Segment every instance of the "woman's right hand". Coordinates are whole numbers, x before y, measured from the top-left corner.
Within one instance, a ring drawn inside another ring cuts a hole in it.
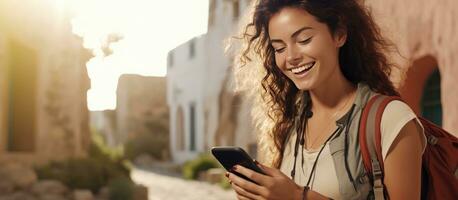
[[[303,200],[303,188],[295,183],[278,169],[268,167],[259,163],[257,164],[267,175],[260,174],[242,166],[238,166],[233,170],[259,183],[259,185],[248,181],[239,177],[232,173],[227,173],[226,175],[230,181],[232,187],[237,194],[237,198],[240,200],[279,200],[284,199]],[[327,200],[328,198],[312,190],[308,190],[306,194],[306,200]]]

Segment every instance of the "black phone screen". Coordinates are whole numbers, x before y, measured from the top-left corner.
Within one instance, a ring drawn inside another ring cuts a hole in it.
[[[234,165],[240,165],[245,167],[262,174],[266,174],[255,164],[254,160],[241,148],[239,147],[213,147],[211,151],[214,156],[222,165],[227,171],[231,170]],[[242,175],[236,172],[231,172],[245,179],[253,182],[253,181]]]

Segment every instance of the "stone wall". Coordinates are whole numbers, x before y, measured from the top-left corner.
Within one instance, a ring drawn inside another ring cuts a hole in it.
[[[166,81],[165,77],[155,77],[125,74],[119,78],[117,92],[116,121],[116,135],[115,140],[118,145],[124,145],[124,153],[127,158],[134,160],[140,159],[146,154],[155,159],[166,161],[170,159],[170,151],[169,145],[170,141],[169,126],[169,110],[166,104]]]
[[[86,93],[90,86],[85,64],[91,55],[82,46],[82,41],[71,32],[70,17],[59,12],[47,3],[43,1],[30,0],[22,1],[7,0],[0,2],[0,48],[0,101],[0,108],[1,112],[0,119],[0,160],[16,160],[27,164],[38,163],[44,163],[50,160],[58,160],[73,157],[85,156],[89,143],[90,137],[88,127],[88,114]],[[15,120],[25,127],[33,127],[31,131],[23,131],[27,137],[21,136],[26,141],[32,143],[32,148],[21,151],[11,150],[10,132],[10,117],[8,109],[12,109],[12,103],[7,101],[11,96],[11,91],[20,93],[25,91],[6,85],[13,78],[22,83],[33,98],[25,98],[19,95],[14,97],[20,99],[26,107],[30,105],[32,109],[27,111],[31,120],[20,118]],[[8,75],[6,69],[18,64],[24,67],[23,72],[13,75]],[[11,50],[18,49],[27,56],[21,58]],[[25,75],[34,77],[31,82]],[[27,66],[33,68],[34,72],[27,70]],[[23,61],[29,64],[23,66]]]
[[[458,76],[458,36],[458,1],[454,0],[433,1],[423,0],[407,0],[403,1],[391,0],[366,0],[365,2],[372,10],[375,18],[382,28],[385,34],[389,36],[395,43],[406,60],[399,60],[398,62],[402,67],[404,72],[411,70],[421,71],[431,65],[437,65],[440,71],[441,77],[441,93],[443,117],[443,127],[458,136],[458,106],[456,102],[458,95],[457,81],[455,77]],[[393,80],[400,80],[402,76],[398,73]],[[402,79],[398,84],[400,88],[405,87]],[[425,62],[430,62],[431,64],[424,66]],[[423,69],[412,69],[414,68],[421,68]]]
[[[117,91],[117,99],[116,114],[117,122],[118,142],[123,143],[130,137],[135,137],[135,135],[146,131],[150,131],[146,124],[153,119],[158,123],[163,123],[168,129],[168,118],[169,112],[166,103],[166,81],[165,77],[151,77],[136,75],[129,75],[122,75],[119,80]]]

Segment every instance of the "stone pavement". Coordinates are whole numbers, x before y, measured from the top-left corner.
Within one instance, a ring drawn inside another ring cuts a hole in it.
[[[148,189],[149,200],[219,200],[232,200],[236,199],[235,193],[231,190],[225,190],[217,185],[213,185],[203,182],[186,180],[172,176],[168,176],[153,172],[137,168],[134,168],[131,173],[131,176],[134,182],[146,186]]]

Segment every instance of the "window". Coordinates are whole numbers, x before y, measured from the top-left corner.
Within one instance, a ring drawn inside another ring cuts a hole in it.
[[[190,108],[190,149],[191,151],[195,151],[196,149],[196,133],[195,129],[196,129],[195,108],[195,104],[193,103],[191,103]]]
[[[10,43],[10,62],[8,68],[8,115],[8,136],[7,147],[8,151],[17,152],[33,152],[35,148],[36,120],[36,86],[38,69],[36,52],[32,49],[17,41],[11,40]]]
[[[215,19],[215,15],[216,11],[217,3],[219,0],[211,0],[209,3],[209,8],[208,25],[209,27],[214,25]]]
[[[185,141],[184,132],[184,117],[183,110],[181,106],[179,106],[177,110],[176,123],[176,144],[177,150],[182,151],[185,149]]]
[[[423,117],[436,124],[440,126],[442,126],[442,117],[441,98],[440,75],[439,71],[435,70],[430,76],[427,81],[424,88],[423,93],[423,95],[421,101],[421,113]]]
[[[240,13],[240,9],[239,2],[238,0],[234,0],[232,4],[234,5],[232,7],[233,11],[233,21],[237,21],[239,17]]]

